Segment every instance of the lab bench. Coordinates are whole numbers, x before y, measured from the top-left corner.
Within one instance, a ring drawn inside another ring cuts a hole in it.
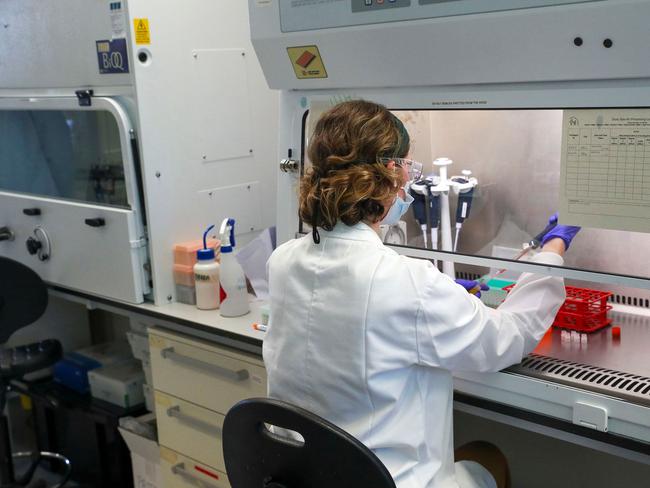
[[[266,395],[266,376],[261,356],[263,333],[253,329],[251,325],[261,319],[261,302],[252,301],[250,314],[237,318],[222,318],[217,311],[201,311],[192,306],[175,303],[163,306],[126,304],[53,289],[52,293],[95,307],[130,317],[148,326],[155,404],[161,450],[161,471],[169,487],[191,486],[201,480],[214,487],[228,487],[220,444],[221,425],[227,410],[240,399]],[[626,391],[605,391],[576,378],[557,378],[550,373],[531,368],[536,357],[597,368],[598,358],[609,358],[599,366],[623,370],[618,374],[641,377],[649,372],[642,348],[646,337],[650,339],[650,314],[638,308],[615,304],[611,313],[615,326],[621,327],[621,341],[611,340],[611,327],[590,335],[587,343],[572,344],[562,340],[560,331],[555,329],[542,341],[536,351],[521,364],[498,373],[485,374],[461,373],[454,377],[456,410],[545,435],[650,466],[650,402],[625,396]]]
[[[266,375],[261,355],[263,333],[253,329],[253,324],[262,320],[261,302],[251,299],[251,312],[245,316],[223,319],[217,310],[209,311],[198,310],[194,306],[177,303],[162,306],[126,304],[54,288],[52,294],[80,303],[91,309],[100,309],[126,316],[138,323],[138,328],[147,330],[154,402],[160,449],[160,472],[165,488],[193,487],[198,485],[210,488],[226,488],[230,486],[227,479],[221,444],[222,425],[227,412],[235,403],[246,398],[267,396]]]
[[[176,332],[169,331],[157,326],[149,329],[150,349],[155,395],[155,404],[160,447],[165,449],[165,459],[185,456],[209,468],[197,469],[180,460],[167,469],[163,469],[165,479],[174,479],[168,486],[184,486],[180,481],[190,476],[188,472],[199,478],[212,476],[212,483],[218,486],[228,486],[221,444],[222,425],[226,414],[231,407],[241,400],[252,397],[262,397],[266,395],[266,373],[262,362],[259,357]]]
[[[253,329],[253,324],[259,322],[262,316],[262,302],[252,299],[250,303],[251,312],[241,317],[231,318],[222,318],[217,310],[207,311],[198,309],[194,306],[178,303],[171,303],[159,306],[149,303],[135,304],[97,297],[89,294],[69,290],[59,287],[50,287],[50,294],[68,300],[84,305],[90,310],[99,309],[125,316],[140,322],[146,326],[157,326],[218,344],[261,357],[264,333]]]

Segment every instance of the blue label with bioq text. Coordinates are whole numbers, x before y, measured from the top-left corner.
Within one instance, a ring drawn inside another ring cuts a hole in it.
[[[96,46],[99,70],[100,74],[120,74],[129,73],[129,66],[126,39],[122,38],[96,41]]]

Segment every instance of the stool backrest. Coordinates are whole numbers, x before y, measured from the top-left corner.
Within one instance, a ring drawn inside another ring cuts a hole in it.
[[[324,419],[308,411],[282,401],[265,398],[254,398],[240,401],[227,413],[223,427],[223,450],[228,477],[232,488],[396,488],[389,472],[373,452],[351,435]],[[294,440],[270,431],[268,425],[296,432],[302,436],[304,442]]]
[[[46,286],[38,274],[28,267],[18,262],[4,257],[0,257],[0,344],[4,344],[15,331],[36,321],[46,310],[48,302],[48,294]]]

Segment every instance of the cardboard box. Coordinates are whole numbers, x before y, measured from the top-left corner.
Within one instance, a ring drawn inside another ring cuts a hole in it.
[[[145,377],[145,383],[153,387],[153,379],[151,362],[149,358],[142,360],[142,367]]]
[[[91,395],[94,397],[125,408],[129,408],[144,403],[143,385],[145,381],[145,376],[140,361],[134,359],[132,360],[93,370],[88,373]]]
[[[145,435],[131,431],[122,418],[120,422],[121,426],[118,429],[131,452],[133,474],[134,488],[163,488],[162,479],[160,469],[160,451],[156,436]],[[147,414],[134,420],[146,425],[152,425],[152,430],[155,431],[155,414]]]
[[[140,360],[149,359],[149,353],[150,355],[148,335],[130,331],[126,333],[126,335],[129,343],[134,357]]]
[[[153,387],[150,385],[145,383],[143,386],[143,392],[145,399],[145,403],[147,410],[151,412],[155,412],[155,408],[154,393]]]

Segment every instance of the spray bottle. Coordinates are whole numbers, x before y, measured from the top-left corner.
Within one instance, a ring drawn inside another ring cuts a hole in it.
[[[222,223],[220,228],[221,248],[221,266],[220,270],[221,288],[221,298],[220,314],[224,317],[235,317],[247,314],[250,310],[248,299],[246,280],[243,270],[235,258],[233,251],[235,244],[234,232],[235,220],[230,218],[225,218]]]
[[[203,249],[197,250],[197,262],[193,268],[195,280],[196,303],[197,309],[208,310],[219,308],[219,297],[220,283],[219,279],[220,271],[220,267],[215,258],[215,250],[207,248],[207,234],[215,227],[212,225],[206,229],[203,235]]]

